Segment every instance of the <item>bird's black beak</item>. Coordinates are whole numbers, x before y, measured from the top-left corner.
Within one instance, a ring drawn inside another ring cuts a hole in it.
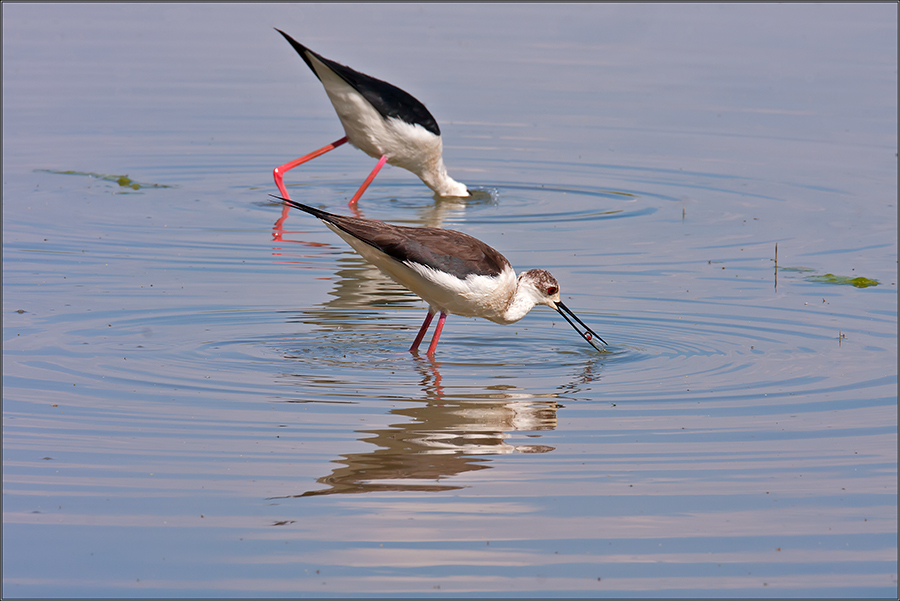
[[[605,345],[608,345],[601,337],[594,332],[585,324],[570,310],[560,301],[555,302],[555,307],[560,314],[588,343],[598,350],[602,351],[603,349],[597,346],[594,341],[595,338],[599,340]],[[585,331],[581,331],[575,322],[584,328]],[[576,320],[573,323],[572,319]]]

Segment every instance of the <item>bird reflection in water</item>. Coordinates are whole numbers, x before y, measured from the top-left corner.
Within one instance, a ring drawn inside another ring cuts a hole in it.
[[[393,491],[446,491],[460,489],[464,486],[444,481],[462,473],[491,468],[488,456],[516,453],[544,453],[552,451],[554,447],[536,444],[513,444],[510,432],[551,430],[556,427],[557,401],[532,397],[516,399],[514,393],[502,392],[479,398],[446,397],[391,410],[392,415],[403,416],[408,420],[384,429],[356,431],[366,437],[359,439],[378,448],[368,452],[347,454],[334,462],[340,465],[328,475],[316,480],[328,488],[275,498],[290,498],[322,495]]]

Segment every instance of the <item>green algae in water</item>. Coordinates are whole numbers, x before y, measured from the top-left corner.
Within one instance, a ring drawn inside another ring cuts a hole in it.
[[[803,278],[808,282],[841,285],[850,285],[859,288],[863,288],[876,286],[880,283],[876,280],[859,276],[859,277],[840,276],[829,273],[822,275],[809,275]],[[776,267],[779,272],[807,273],[816,271],[814,268],[801,267]]]
[[[779,272],[798,272],[802,273],[807,272],[813,272],[817,270],[810,268],[804,267],[800,267],[777,267]]]
[[[87,176],[116,183],[121,187],[137,190],[144,188],[169,188],[173,186],[153,183],[141,183],[133,181],[126,175],[115,175],[90,172],[83,172],[71,170],[64,170],[36,169],[35,171],[55,174],[70,175],[78,175]]]
[[[811,282],[844,285],[851,285],[858,288],[863,288],[876,286],[880,283],[876,280],[859,276],[852,278],[848,276],[840,276],[828,273],[823,275],[814,275],[808,276],[804,279]]]
[[[121,176],[115,181],[121,186],[126,187],[130,187],[135,190],[140,189],[141,186],[137,183],[130,180],[127,176]]]

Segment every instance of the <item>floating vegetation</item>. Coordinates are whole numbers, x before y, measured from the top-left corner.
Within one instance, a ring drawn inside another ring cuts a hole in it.
[[[827,273],[823,275],[809,275],[804,277],[804,280],[815,283],[820,283],[842,285],[850,285],[859,288],[864,288],[876,286],[880,283],[878,280],[867,278],[860,276],[856,277],[842,276]],[[775,247],[775,285],[777,289],[777,276],[778,272],[784,272],[807,273],[816,271],[815,269],[806,267],[778,267],[778,245],[776,242]]]
[[[807,281],[818,283],[822,283],[842,285],[851,285],[858,288],[863,288],[876,286],[880,283],[876,280],[859,276],[858,277],[840,276],[829,273],[822,275],[811,275],[804,278]]]
[[[124,188],[129,188],[133,190],[138,190],[144,188],[168,188],[173,187],[168,185],[152,183],[144,183],[133,181],[126,175],[115,175],[69,170],[59,171],[61,170],[36,169],[35,172],[41,172],[66,175],[76,175],[87,176],[106,181],[113,182]]]
[[[810,268],[804,267],[777,267],[778,271],[783,272],[802,272],[800,273],[809,272],[813,272],[817,270]]]

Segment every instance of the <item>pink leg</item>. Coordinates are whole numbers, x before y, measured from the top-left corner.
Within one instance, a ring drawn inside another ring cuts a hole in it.
[[[443,312],[441,312],[438,322],[436,326],[435,332],[428,350],[426,355],[434,355],[435,350],[440,336],[442,331],[443,327],[447,314]]]
[[[289,214],[289,209],[288,205],[283,205],[281,217],[277,220],[273,227],[273,241],[282,241],[283,231],[283,225]]]
[[[386,162],[388,157],[384,154],[380,159],[376,166],[350,201],[347,206],[354,207],[363,193],[374,179],[377,174]]]
[[[344,137],[336,141],[302,157],[290,162],[275,168],[273,172],[275,182],[283,198],[290,198],[286,189],[283,183],[283,176],[286,172],[295,167],[321,155],[334,149],[348,141],[348,137]]]
[[[435,312],[430,309],[409,351],[412,352],[416,352],[432,320]]]

